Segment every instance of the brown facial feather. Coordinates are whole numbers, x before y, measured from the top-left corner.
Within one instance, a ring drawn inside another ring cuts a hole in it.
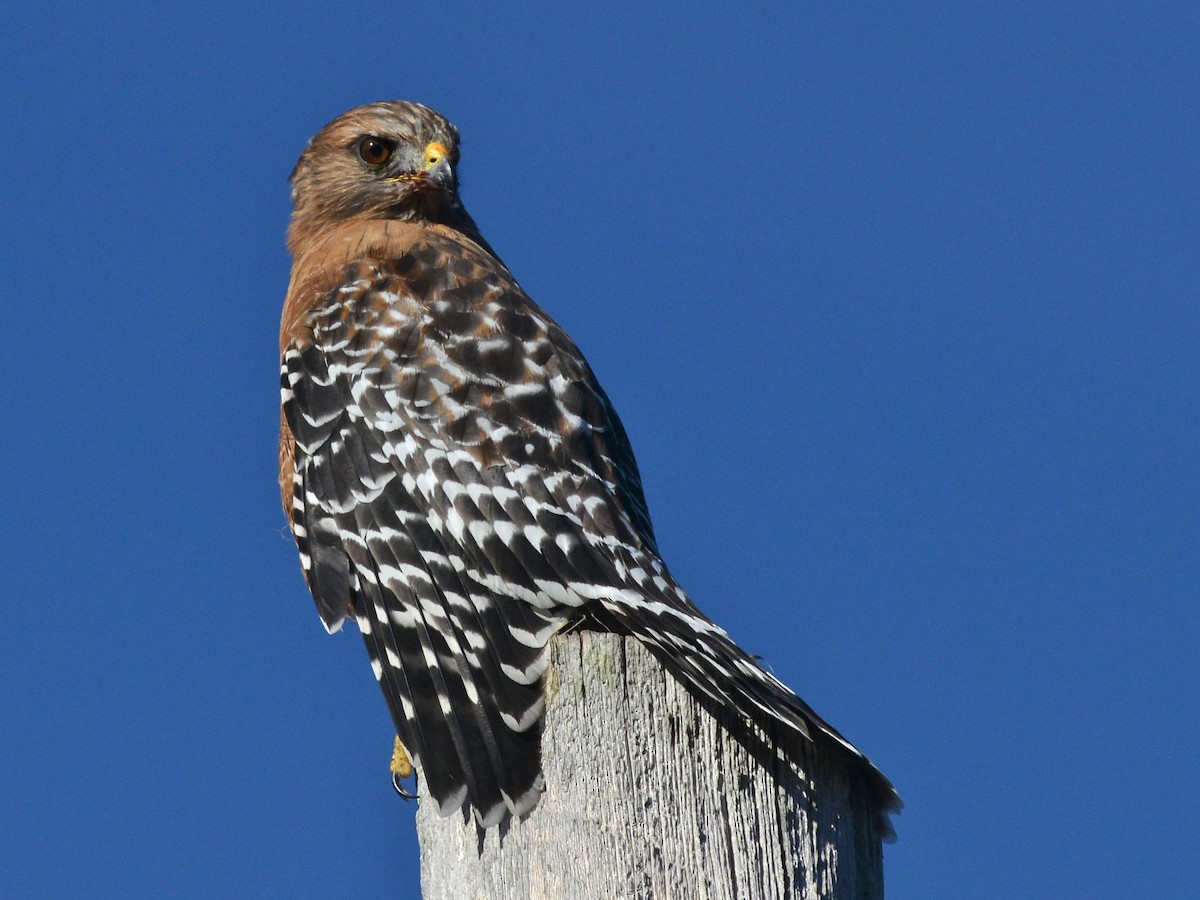
[[[458,161],[458,132],[441,114],[415,103],[385,102],[360,107],[330,123],[316,135],[302,154],[291,176],[294,210],[288,233],[288,248],[297,258],[306,244],[320,240],[321,233],[351,219],[388,219],[448,225],[486,246],[475,224],[462,206],[452,185],[444,190],[426,177],[425,148],[436,142],[448,150],[448,166]],[[360,140],[373,135],[395,143],[395,151],[386,164],[374,166],[364,163],[357,151]]]

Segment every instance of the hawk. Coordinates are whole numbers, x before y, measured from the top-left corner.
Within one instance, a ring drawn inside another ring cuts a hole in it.
[[[661,560],[632,448],[615,410],[574,342],[522,289],[462,205],[457,188],[459,133],[441,114],[413,102],[381,102],[355,108],[324,127],[305,148],[290,178],[294,207],[287,243],[295,261],[282,315],[280,480],[284,506],[320,618],[331,633],[352,616],[359,628],[400,739],[444,815],[468,805],[483,828],[531,810],[543,789],[540,761],[543,679],[550,637],[577,622],[630,635],[647,645],[688,688],[755,721],[809,737],[819,731],[843,746],[864,767],[884,812],[899,805],[888,780],[799,697],[761,667],[693,604]]]

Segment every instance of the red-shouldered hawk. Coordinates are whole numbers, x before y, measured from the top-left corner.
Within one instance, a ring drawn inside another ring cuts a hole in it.
[[[818,728],[863,762],[884,811],[899,805],[887,779],[794,693],[762,668],[692,604],[660,559],[635,459],[621,422],[576,345],[524,291],[485,241],[457,194],[458,133],[443,116],[417,103],[383,102],[356,108],[327,125],[304,150],[291,177],[295,209],[287,240],[295,261],[282,318],[280,483],[304,573],[326,628],[334,632],[349,615],[357,621],[401,740],[445,815],[468,804],[483,827],[532,809],[543,787],[539,754],[542,684],[550,637],[576,621],[632,635],[645,644],[688,687],[759,722],[777,722],[805,737]]]

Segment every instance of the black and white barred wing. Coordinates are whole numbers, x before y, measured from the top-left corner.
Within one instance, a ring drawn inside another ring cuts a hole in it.
[[[318,313],[313,343],[285,352],[285,414],[296,438],[293,514],[302,563],[323,620],[333,630],[349,612],[358,623],[401,739],[445,813],[458,808],[468,797],[480,820],[489,823],[532,806],[540,790],[537,723],[542,703],[539,681],[546,640],[562,621],[530,604],[502,602],[487,585],[493,580],[460,541],[478,530],[467,526],[480,516],[469,493],[455,491],[462,453],[435,434],[412,408],[413,397],[432,385],[424,373],[410,371],[414,361],[404,348],[411,331],[385,340],[394,317],[387,304],[398,302],[381,282],[374,293],[353,282]],[[400,316],[396,326],[412,326]]]
[[[312,342],[285,350],[283,380],[284,413],[296,439],[292,518],[306,576],[327,627],[336,629],[347,614],[355,615],[402,740],[446,813],[468,799],[483,823],[530,808],[541,789],[537,727],[543,707],[540,682],[548,639],[591,594],[569,586],[602,583],[610,577],[582,531],[611,529],[615,517],[653,541],[640,492],[626,514],[602,482],[581,493],[576,476],[554,477],[552,457],[563,452],[561,437],[530,426],[530,418],[548,415],[545,393],[562,378],[544,339],[545,323],[514,311],[510,284],[494,301],[481,303],[482,283],[473,278],[470,291],[448,276],[431,279],[404,257],[394,263],[358,266],[314,314]],[[581,395],[579,411],[603,428],[604,405],[596,396]],[[558,413],[583,428],[583,417],[564,409]]]

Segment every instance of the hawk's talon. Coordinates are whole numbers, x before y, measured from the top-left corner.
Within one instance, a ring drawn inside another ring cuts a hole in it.
[[[406,800],[414,800],[418,798],[417,793],[408,791],[402,784],[401,776],[396,773],[392,773],[392,784],[397,794],[402,798]]]

